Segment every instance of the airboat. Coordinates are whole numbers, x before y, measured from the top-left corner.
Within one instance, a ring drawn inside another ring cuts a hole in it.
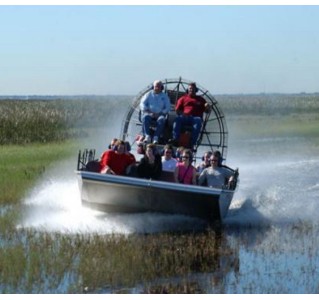
[[[238,169],[233,169],[235,180],[231,186],[226,185],[220,188],[214,188],[203,186],[187,185],[173,182],[171,173],[163,171],[160,180],[145,179],[129,176],[121,176],[97,173],[92,167],[92,162],[96,162],[94,149],[86,149],[78,153],[77,174],[81,197],[82,205],[109,213],[140,213],[147,212],[185,215],[206,220],[211,223],[223,220],[226,216],[237,187],[238,177]],[[197,94],[203,97],[211,105],[211,110],[204,114],[202,127],[198,140],[193,147],[195,164],[197,159],[201,159],[204,152],[219,150],[225,164],[228,148],[227,144],[228,134],[225,117],[217,101],[207,90],[196,83],[198,90]],[[123,140],[130,142],[133,154],[138,158],[138,146],[137,137],[141,136],[142,126],[140,106],[141,98],[153,88],[152,84],[148,84],[133,100],[123,118],[120,136]],[[163,135],[157,145],[158,152],[172,139],[172,129],[176,113],[174,108],[178,99],[186,93],[188,86],[192,81],[180,78],[176,79],[167,79],[161,80],[164,86],[164,91],[169,96],[171,103],[171,109],[168,114]],[[189,139],[192,128],[184,127],[182,131],[178,146],[188,147]]]

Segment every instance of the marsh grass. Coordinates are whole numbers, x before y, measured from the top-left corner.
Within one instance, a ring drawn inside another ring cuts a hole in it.
[[[139,284],[144,284],[150,288],[155,283],[157,278],[164,278],[178,276],[186,276],[193,272],[216,272],[219,268],[219,261],[221,254],[233,256],[233,252],[228,252],[220,247],[220,240],[213,231],[199,234],[182,234],[177,237],[165,234],[138,236],[133,235],[128,237],[113,235],[106,236],[94,235],[90,236],[80,235],[70,235],[39,233],[34,231],[23,230],[11,236],[13,242],[0,250],[0,261],[2,293],[20,292],[33,293],[66,292],[70,293],[97,292],[117,292],[127,288],[132,288]]]
[[[278,137],[298,137],[316,139],[319,143],[319,114],[306,113],[298,115],[294,114],[286,116],[276,115],[267,117],[258,115],[253,116],[249,115],[231,116],[227,119],[228,123],[228,127],[231,137],[235,139],[239,139],[243,137],[258,138],[266,138],[275,136]]]
[[[317,243],[309,245],[306,240],[310,234],[315,242],[319,230],[301,223],[294,226],[282,228],[279,233],[273,228],[251,228],[241,232],[236,230],[236,237],[230,244],[225,235],[210,229],[204,232],[188,233],[164,233],[148,235],[100,235],[96,234],[86,235],[81,234],[71,235],[55,233],[40,233],[33,230],[20,230],[12,234],[6,247],[0,247],[0,288],[2,293],[146,293],[291,293],[295,287],[282,287],[281,280],[275,281],[273,277],[279,276],[293,282],[296,265],[302,269],[299,277],[301,285],[313,291],[313,284],[317,277],[316,260],[318,253]],[[241,264],[240,258],[246,247],[250,258],[246,265]],[[298,259],[299,255],[309,257],[310,263],[304,266],[299,266]],[[196,274],[209,274],[210,282],[201,282],[200,277],[196,279]],[[252,236],[259,237],[258,247],[251,247]],[[298,240],[292,246],[286,232]],[[272,264],[278,260],[285,261],[277,268]],[[269,262],[260,269],[260,259]],[[274,238],[264,240],[271,231]],[[285,256],[295,258],[294,263]],[[266,235],[262,239],[260,230]],[[314,281],[309,281],[309,275]],[[241,284],[237,285],[238,280]]]
[[[233,115],[244,115],[275,116],[287,116],[293,114],[300,115],[312,113],[318,115],[319,111],[319,93],[307,94],[300,93],[302,94],[270,94],[226,95],[222,95],[216,96],[217,101],[221,103],[222,109],[226,116]]]
[[[16,224],[21,212],[20,201],[27,193],[38,179],[59,160],[68,157],[77,151],[78,147],[76,141],[69,141],[71,142],[44,144],[31,144],[27,146],[15,145],[11,145],[1,146],[0,151],[0,211],[0,244],[6,243],[7,239],[11,240],[11,236],[16,232]]]
[[[120,97],[114,98],[112,97],[90,98],[78,100],[70,99],[40,100],[42,99],[32,100],[0,100],[0,145],[9,144],[47,143],[51,142],[64,141],[71,138],[78,138],[88,135],[87,129],[101,127],[101,121],[106,118],[110,111],[115,110],[128,105],[128,97]]]
[[[31,144],[27,146],[17,145],[13,145],[1,146],[0,153],[0,188],[1,192],[0,197],[0,204],[13,204],[18,203],[25,193],[44,172],[56,162],[62,159],[70,156],[77,152],[78,148],[77,142],[73,141],[68,141],[70,142],[43,144]]]

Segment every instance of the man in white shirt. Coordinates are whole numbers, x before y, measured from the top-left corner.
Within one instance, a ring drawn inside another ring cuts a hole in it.
[[[173,147],[170,145],[166,145],[164,148],[164,154],[162,157],[162,169],[163,171],[174,172],[176,167],[177,161],[176,159],[172,157],[173,151]]]

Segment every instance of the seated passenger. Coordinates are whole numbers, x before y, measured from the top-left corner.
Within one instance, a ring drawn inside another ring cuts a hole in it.
[[[179,182],[179,183],[196,185],[196,170],[194,166],[192,164],[192,153],[189,149],[185,149],[182,153],[181,160],[182,158],[182,162],[179,162],[176,167],[175,172],[175,182]]]
[[[234,172],[221,165],[221,156],[219,151],[215,151],[211,157],[210,159],[211,165],[211,166],[203,170],[199,176],[198,181],[199,185],[206,185],[210,187],[218,188],[222,188],[225,184],[229,184],[233,181],[234,177],[233,178]]]
[[[113,138],[111,141],[110,145],[109,143],[108,149],[112,149],[113,150],[115,146],[118,139],[117,138]]]
[[[126,141],[124,141],[125,147],[125,153],[130,156],[135,158],[135,157],[131,152],[131,147],[130,142]]]
[[[127,167],[126,171],[126,175],[133,177],[135,177],[137,176],[136,171],[136,162],[135,164],[131,164],[131,165]],[[125,142],[125,153],[129,156],[135,160],[135,158],[134,154],[131,153],[131,147],[130,142],[126,141]]]
[[[153,141],[154,144],[158,143],[164,129],[166,118],[165,118],[171,107],[170,101],[166,93],[163,92],[163,85],[161,81],[157,80],[153,82],[153,90],[144,95],[140,103],[140,108],[143,114],[142,117],[142,131],[145,138],[146,143],[152,143],[150,128],[152,120],[156,121],[156,130],[154,134]]]
[[[183,146],[181,146],[177,148],[176,151],[176,158],[178,162],[182,162],[182,154],[185,149]]]
[[[206,151],[208,152],[205,152],[202,158],[202,162],[196,167],[197,174],[198,173],[200,174],[205,168],[210,167],[210,158],[213,153],[210,151]]]
[[[195,83],[190,83],[188,87],[187,93],[178,99],[175,109],[177,114],[173,126],[173,130],[172,134],[173,138],[171,141],[174,145],[178,145],[178,139],[179,141],[182,126],[187,125],[192,125],[192,130],[191,147],[193,148],[196,144],[199,137],[200,132],[202,125],[204,112],[208,112],[210,110],[210,106],[203,97],[196,95],[198,90]]]
[[[113,149],[105,151],[102,155],[100,161],[100,173],[104,174],[125,175],[126,175],[126,169],[131,165],[135,165],[136,161],[134,155],[129,155],[125,153],[125,142],[121,140],[117,140],[117,141]]]
[[[165,171],[170,172],[174,172],[177,164],[179,162],[172,156],[173,154],[173,146],[171,145],[165,145],[164,149],[164,153],[162,159],[162,170]]]
[[[140,178],[153,179],[159,179],[161,175],[162,171],[162,163],[160,154],[157,153],[157,150],[155,144],[148,144],[146,147],[145,154],[143,158],[141,160],[137,167],[137,173]]]

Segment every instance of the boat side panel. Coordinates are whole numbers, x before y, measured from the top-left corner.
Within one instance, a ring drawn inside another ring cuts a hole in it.
[[[155,211],[159,211],[165,213],[170,213],[183,214],[201,218],[206,219],[210,221],[216,220],[220,220],[219,199],[219,195],[213,195],[196,193],[192,193],[188,191],[183,191],[165,190],[158,188],[152,188],[152,194],[151,209]]]
[[[185,191],[170,189],[166,189],[162,187],[157,187],[151,184],[142,186],[132,185],[110,182],[103,182],[85,179],[82,179],[80,185],[82,188],[81,198],[84,205],[108,212],[144,212],[148,211],[175,214],[183,214],[206,219],[211,221],[220,219],[222,215],[219,205],[219,193],[211,194],[195,192],[190,192],[185,185]]]
[[[97,208],[107,212],[143,212],[149,210],[150,204],[151,192],[149,188],[142,188],[138,186],[132,186],[132,185],[96,182],[87,180],[83,180],[82,183],[82,195],[81,193],[82,202],[84,205]]]

